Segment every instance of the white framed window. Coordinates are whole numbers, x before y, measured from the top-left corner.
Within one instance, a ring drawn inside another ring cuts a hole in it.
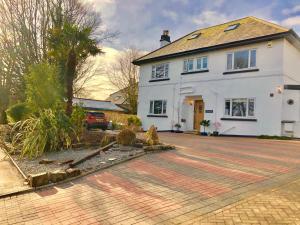
[[[166,100],[151,100],[150,103],[149,114],[158,115],[164,115],[166,114],[167,102]]]
[[[189,72],[194,71],[194,59],[188,59],[184,60],[184,66],[183,71],[185,72]]]
[[[208,56],[203,56],[205,57],[201,57],[197,59],[197,65],[196,69],[198,70],[202,70],[207,69],[208,64],[207,57]]]
[[[233,98],[229,99],[225,99],[224,115],[225,117],[242,118],[249,118],[249,117],[253,118],[255,115],[255,98]]]
[[[204,56],[199,58],[193,59],[188,59],[184,60],[183,67],[183,72],[190,72],[202,70],[206,70],[208,67],[208,63],[207,56]]]
[[[169,67],[169,63],[162,63],[164,64],[153,65],[152,67],[152,71],[151,78],[152,80],[163,79],[168,78]]]
[[[256,66],[256,49],[252,49],[250,50],[245,50],[227,53],[227,70],[239,70],[251,68],[255,68]]]

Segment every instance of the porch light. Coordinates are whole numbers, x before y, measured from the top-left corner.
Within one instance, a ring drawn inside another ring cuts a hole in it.
[[[278,86],[277,89],[277,93],[280,94],[284,91],[283,90],[282,86]]]
[[[189,103],[192,107],[193,104],[193,100],[190,100]]]

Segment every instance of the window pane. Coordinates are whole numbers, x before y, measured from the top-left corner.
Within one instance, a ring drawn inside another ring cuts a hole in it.
[[[230,54],[227,54],[227,69],[230,70],[232,69],[232,53],[228,53]]]
[[[188,61],[188,71],[192,71],[193,69],[193,60],[191,59],[189,60]]]
[[[168,76],[169,68],[169,64],[167,62],[165,65],[165,75],[166,79]]]
[[[245,117],[246,117],[246,111],[247,103],[247,99],[232,99],[232,116]]]
[[[152,66],[152,75],[151,76],[153,80],[155,77],[155,66]]]
[[[150,101],[150,105],[149,112],[151,115],[153,112],[153,101]]]
[[[156,78],[163,78],[164,76],[164,64],[156,66]]]
[[[166,114],[167,101],[163,101],[163,114]]]
[[[234,54],[234,69],[239,69],[248,68],[249,51],[247,49],[246,51],[242,51],[236,52]]]
[[[225,100],[225,115],[228,115],[229,117],[230,113],[230,100]]]
[[[189,61],[185,60],[184,61],[183,71],[186,72],[188,71],[188,62]]]
[[[203,57],[202,60],[202,69],[207,69],[207,63],[208,65],[207,61],[207,57]]]
[[[251,67],[256,67],[256,50],[251,50],[250,66]]]
[[[162,101],[154,101],[154,114],[162,114]]]
[[[201,64],[202,58],[198,58],[197,61],[197,70],[201,70],[202,68]]]
[[[249,99],[248,102],[248,116],[254,116],[254,106],[255,102],[254,104],[254,99]]]

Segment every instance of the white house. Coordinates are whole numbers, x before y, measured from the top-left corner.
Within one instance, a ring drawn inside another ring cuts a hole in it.
[[[184,131],[199,130],[202,119],[210,120],[211,124],[209,128],[210,133],[215,130],[214,124],[217,122],[221,124],[219,131],[221,135],[243,135],[247,136],[268,135],[284,135],[300,137],[300,39],[294,31],[254,17],[248,17],[195,31],[171,43],[167,30],[161,37],[162,47],[132,62],[140,67],[138,115],[142,120],[144,129],[147,130],[153,123],[160,131],[175,130],[174,124],[180,123]]]

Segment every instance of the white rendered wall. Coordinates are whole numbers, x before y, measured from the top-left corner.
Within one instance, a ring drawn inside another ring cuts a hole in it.
[[[143,127],[146,131],[153,123],[160,130],[169,130],[173,129],[173,125],[182,119],[186,119],[186,123],[182,123],[182,129],[189,130],[193,130],[193,107],[183,101],[188,96],[202,96],[205,103],[205,109],[213,110],[213,113],[209,113],[205,114],[205,119],[209,119],[212,123],[216,120],[222,122],[221,132],[226,131],[226,134],[245,135],[258,135],[262,134],[271,135],[281,135],[281,127],[283,94],[277,93],[277,88],[283,85],[283,50],[284,42],[281,38],[280,40],[273,40],[271,48],[267,46],[267,42],[254,44],[251,45],[199,54],[189,57],[182,57],[159,62],[157,63],[169,62],[169,81],[149,82],[151,78],[151,68],[154,63],[142,65],[140,70],[139,97],[138,114],[141,118],[143,123]],[[256,110],[255,110],[257,122],[235,121],[226,121],[220,120],[224,115],[224,98],[242,98],[241,97],[256,98]],[[233,51],[254,48],[257,50],[257,67],[259,71],[253,72],[223,75],[226,70],[226,53]],[[186,58],[195,58],[201,56],[207,56],[209,72],[184,75],[181,75],[183,68],[183,60]],[[159,118],[147,117],[149,110],[150,100],[162,100],[164,99],[168,100],[167,111],[168,118]],[[274,93],[274,97],[270,97],[270,93]],[[178,117],[178,109],[179,111],[179,120]]]

